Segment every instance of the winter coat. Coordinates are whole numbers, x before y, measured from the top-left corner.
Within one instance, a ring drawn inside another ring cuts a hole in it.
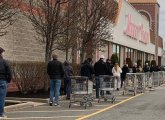
[[[146,65],[145,65],[143,69],[144,72],[149,72],[150,71],[150,67]]]
[[[88,62],[86,62],[82,65],[81,70],[81,76],[85,76],[89,78],[91,81],[92,77],[93,73],[94,75],[94,70],[92,65]]]
[[[11,80],[12,76],[10,67],[6,61],[1,57],[0,58],[0,80],[5,80],[9,83]]]
[[[121,78],[122,79],[124,80],[126,77],[126,73],[129,73],[129,69],[125,64],[122,69]]]
[[[120,75],[122,72],[121,68],[119,66],[116,71],[115,67],[113,67],[112,70],[113,76],[117,76],[120,77]]]
[[[50,61],[47,66],[47,72],[51,80],[52,79],[60,79],[64,77],[64,71],[62,63],[56,59],[55,59],[51,61]]]
[[[106,68],[106,63],[102,60],[100,59],[99,61],[94,64],[94,66],[95,76],[104,75],[106,75],[107,67]]]
[[[107,69],[106,74],[112,76],[113,75],[112,71],[113,65],[110,63],[106,62],[106,65]]]
[[[69,65],[65,66],[64,64],[64,78],[68,78],[73,75],[73,70],[72,66]]]
[[[137,68],[134,66],[132,69],[133,74],[134,73],[137,73]]]

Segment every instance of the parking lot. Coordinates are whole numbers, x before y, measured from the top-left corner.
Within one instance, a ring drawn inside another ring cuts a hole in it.
[[[65,120],[84,119],[84,117],[94,116],[96,114],[101,113],[107,110],[119,105],[132,99],[142,94],[140,94],[136,96],[128,95],[123,96],[122,91],[116,92],[116,101],[112,104],[113,103],[109,100],[105,102],[104,99],[100,99],[102,100],[98,103],[98,100],[96,99],[93,100],[92,105],[91,107],[87,106],[86,110],[85,107],[80,105],[79,103],[74,103],[69,109],[69,101],[67,100],[61,100],[60,102],[60,106],[49,106],[47,102],[43,103],[43,102],[39,104],[38,102],[35,103],[33,103],[37,105],[34,107],[29,107],[21,109],[17,109],[7,112],[8,119],[17,120],[31,120],[35,119],[44,120],[48,119],[52,120],[57,119]]]

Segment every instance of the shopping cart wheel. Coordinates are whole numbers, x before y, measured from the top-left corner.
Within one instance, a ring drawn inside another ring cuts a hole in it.
[[[100,97],[98,100],[98,103],[100,103]]]
[[[136,95],[135,91],[133,95],[136,96]]]
[[[112,99],[112,105],[116,100],[116,98],[114,96]]]
[[[69,108],[71,108],[71,102],[69,105]]]
[[[92,102],[89,102],[89,107],[92,107]]]
[[[108,99],[106,98],[104,98],[104,100],[106,103]]]
[[[123,91],[123,97],[125,95],[125,91]]]
[[[84,107],[85,107],[86,110],[87,107],[87,102]]]
[[[81,100],[80,105],[81,106],[85,105],[84,104]]]

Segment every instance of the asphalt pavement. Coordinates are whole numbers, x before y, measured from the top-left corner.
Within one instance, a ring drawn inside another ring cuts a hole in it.
[[[8,119],[15,120],[67,120],[85,120],[83,119],[90,120],[144,120],[164,120],[165,118],[165,113],[164,115],[165,107],[165,87],[159,87],[154,91],[146,92],[143,94],[138,94],[137,96],[127,95],[123,96],[121,91],[116,93],[117,99],[116,97],[116,102],[112,104],[111,101],[104,102],[104,100],[102,100],[99,104],[96,99],[94,99],[92,107],[87,107],[86,109],[82,106],[79,105],[79,103],[76,103],[71,106],[71,108],[67,107],[69,106],[69,101],[65,100],[61,100],[60,102],[60,106],[49,106],[48,103],[44,102],[34,102],[37,104],[35,106],[21,109],[17,109],[10,111],[7,112]]]
[[[91,117],[89,117],[85,120],[165,120],[165,87],[160,87],[156,88],[156,91],[150,92],[148,92],[136,98],[124,103],[125,104],[121,104],[113,108],[98,114]]]

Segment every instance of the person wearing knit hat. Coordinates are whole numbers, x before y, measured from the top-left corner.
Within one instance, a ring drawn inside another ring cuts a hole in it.
[[[4,113],[4,109],[6,96],[7,90],[7,84],[11,81],[12,75],[11,76],[11,71],[10,67],[6,61],[5,59],[4,61],[2,54],[5,50],[4,49],[0,47],[0,119],[2,119],[6,118],[5,114]]]
[[[104,55],[101,55],[100,57],[101,59],[105,59]]]

